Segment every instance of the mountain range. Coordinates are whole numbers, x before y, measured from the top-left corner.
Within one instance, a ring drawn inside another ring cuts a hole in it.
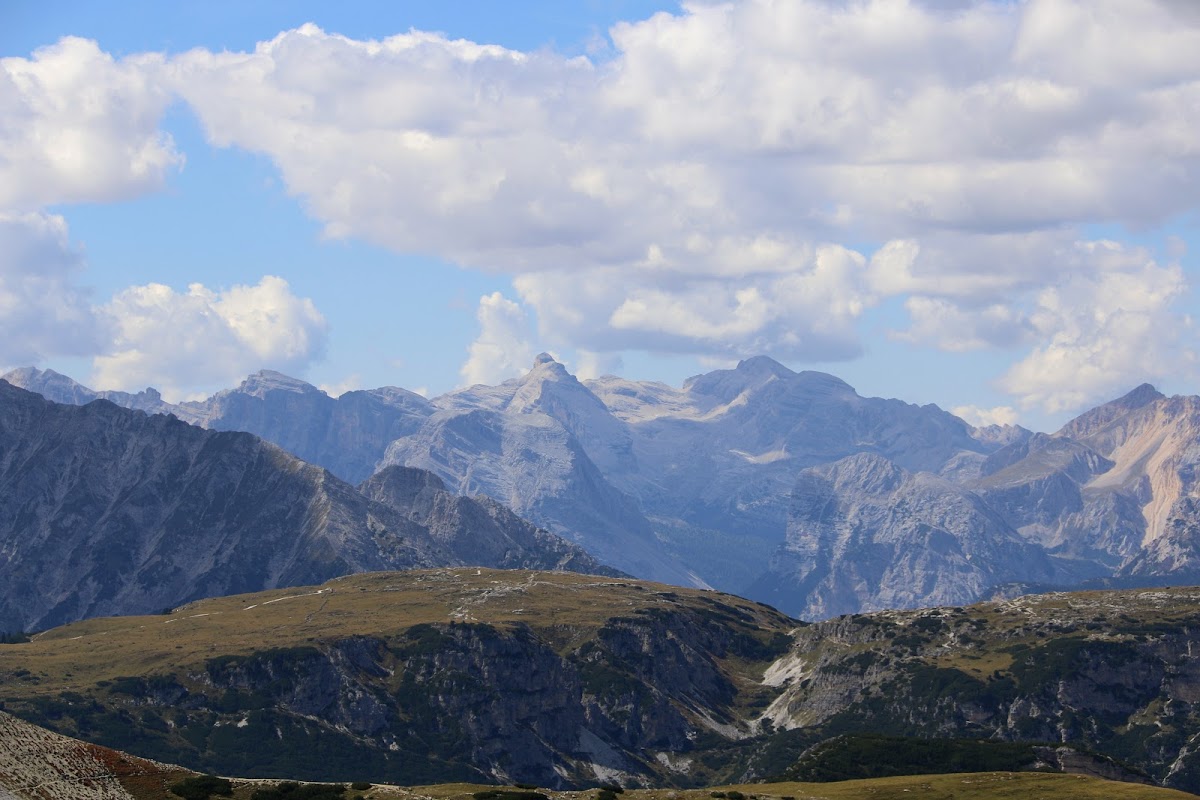
[[[151,388],[139,393],[94,392],[59,374],[27,368],[9,373],[4,380],[65,404],[104,399],[125,407],[161,413],[214,430],[251,432],[347,481],[358,482],[391,465],[433,472],[453,494],[487,496],[586,550],[597,560],[637,577],[740,593],[807,620],[875,609],[972,602],[1005,586],[1078,586],[1096,580],[1184,582],[1200,574],[1200,507],[1195,465],[1200,457],[1200,397],[1165,397],[1147,385],[1076,418],[1052,435],[1011,426],[976,428],[935,406],[862,396],[830,374],[793,371],[764,356],[687,380],[680,388],[608,376],[581,382],[545,353],[523,377],[494,386],[473,386],[428,399],[394,386],[333,397],[306,383],[267,371],[203,401],[168,404]]]
[[[357,488],[251,434],[205,430],[171,416],[124,409],[103,400],[80,407],[55,403],[0,381],[0,632],[34,630],[102,614],[153,613],[197,598],[313,582],[352,572],[464,564],[510,568],[577,569],[588,573],[617,574],[574,545],[523,520],[495,501],[454,496],[430,472],[394,466],[378,471]]]

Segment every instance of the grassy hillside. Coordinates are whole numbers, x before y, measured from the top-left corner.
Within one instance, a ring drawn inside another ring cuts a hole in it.
[[[25,643],[0,646],[0,702],[19,716],[80,738],[200,769],[235,774],[344,780],[367,773],[394,782],[506,779],[577,785],[595,773],[701,784],[720,777],[726,762],[697,763],[674,780],[665,756],[753,734],[751,719],[778,693],[759,684],[764,668],[787,649],[795,622],[771,609],[739,598],[642,582],[563,573],[448,569],[349,576],[317,586],[200,601],[160,616],[88,620],[45,632]]]
[[[891,778],[818,784],[806,783],[783,783],[736,785],[697,790],[628,790],[617,796],[623,800],[801,800],[1184,800],[1195,796],[1174,790],[1121,783],[1075,775],[999,772]],[[347,789],[343,796],[348,800],[360,795],[366,800],[474,800],[476,794],[497,788],[490,786],[463,784],[447,784],[416,787],[373,786],[365,790]],[[562,792],[538,789],[548,800],[599,800],[600,790]],[[233,800],[249,800],[254,792],[274,783],[234,781]],[[157,796],[142,795],[139,800],[178,800],[174,795]]]
[[[22,697],[83,688],[120,677],[175,672],[203,664],[215,654],[228,657],[358,636],[398,636],[419,625],[473,623],[503,626],[528,625],[547,637],[558,652],[569,652],[612,618],[684,606],[719,621],[731,621],[766,647],[783,645],[779,635],[800,624],[765,606],[733,596],[652,583],[565,573],[467,569],[441,569],[351,575],[314,587],[292,588],[203,600],[155,616],[102,618],[73,623],[35,635],[26,643],[0,646],[0,675],[19,680]]]

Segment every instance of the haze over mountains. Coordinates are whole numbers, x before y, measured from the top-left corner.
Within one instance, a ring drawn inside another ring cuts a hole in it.
[[[168,405],[152,389],[138,394],[92,391],[54,372],[15,370],[4,379],[59,402],[82,403],[99,396],[128,407],[168,413],[215,430],[243,430],[261,436],[349,481],[360,481],[386,466],[420,467],[437,475],[451,493],[487,495],[534,522],[585,547],[597,560],[639,577],[742,593],[805,619],[880,608],[970,603],[1000,584],[1072,585],[1097,578],[1182,580],[1200,573],[1200,510],[1195,466],[1200,456],[1200,398],[1162,396],[1149,385],[1082,415],[1051,436],[1014,427],[979,429],[936,407],[862,396],[830,374],[793,371],[763,356],[690,379],[680,388],[613,377],[581,382],[543,353],[525,376],[494,386],[472,386],[429,400],[394,386],[330,397],[313,386],[265,371],[205,401]]]

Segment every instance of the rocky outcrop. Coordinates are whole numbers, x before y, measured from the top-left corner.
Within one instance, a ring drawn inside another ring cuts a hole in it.
[[[858,454],[825,466],[809,468],[800,473],[794,491],[787,541],[772,560],[769,576],[752,588],[751,593],[800,618],[817,619],[857,611],[973,602],[992,584],[1018,580],[1050,580],[1055,567],[1039,548],[1025,541],[975,494],[932,474],[907,472],[880,455]]]
[[[126,410],[102,399],[81,407],[60,405],[0,381],[0,631],[34,630],[95,615],[150,613],[196,598],[308,583],[359,571],[488,562],[493,555],[505,563],[550,568],[568,566],[597,571],[600,566],[581,550],[496,509],[459,508],[455,519],[427,514],[424,522],[415,521],[408,507],[370,499],[331,475],[250,434],[207,431],[171,417]],[[463,514],[477,514],[485,529],[476,530]],[[474,535],[500,538],[490,542],[471,542]]]
[[[0,712],[0,798],[7,800],[135,800],[125,784],[138,784],[144,789],[156,785],[165,791],[166,778],[185,776],[183,769],[139,758],[57,734]]]
[[[798,630],[793,651],[767,673],[786,688],[764,715],[778,727],[841,733],[1049,742],[1081,747],[1143,770],[1158,783],[1193,792],[1200,788],[1200,762],[1191,743],[1200,733],[1200,669],[1190,654],[1200,645],[1200,591],[1194,588],[1046,594],[971,606],[841,617]],[[1055,767],[1124,779],[1114,764],[1112,774],[1090,771],[1068,761],[1045,759]]]

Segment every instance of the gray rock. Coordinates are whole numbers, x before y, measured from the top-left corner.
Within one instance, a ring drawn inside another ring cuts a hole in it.
[[[395,497],[372,500],[320,467],[313,466],[250,434],[203,430],[172,417],[127,410],[100,399],[81,407],[56,404],[0,381],[0,632],[37,629],[96,615],[150,613],[196,598],[317,582],[346,573],[422,566],[493,565],[489,558],[529,566],[603,571],[601,566],[578,548],[493,506],[444,501],[438,509],[418,514]]]

